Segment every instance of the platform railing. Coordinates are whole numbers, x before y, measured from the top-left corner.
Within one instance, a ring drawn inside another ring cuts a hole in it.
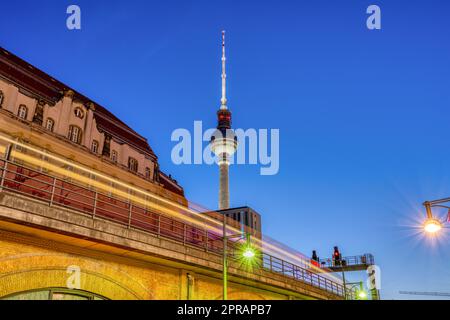
[[[375,264],[374,257],[372,254],[363,254],[365,255],[352,256],[342,257],[341,259],[337,260],[331,258],[327,259],[321,259],[320,262],[320,266],[323,268],[349,267],[356,266],[368,266],[373,265]]]
[[[123,225],[127,227],[147,232],[157,236],[166,238],[181,242],[185,245],[201,248],[208,252],[222,254],[223,246],[222,236],[205,228],[199,227],[160,213],[128,200],[120,199],[111,194],[107,194],[90,187],[82,186],[66,178],[57,177],[45,172],[28,167],[21,163],[8,160],[0,160],[0,192],[5,191],[12,192],[44,202],[51,206],[60,207],[81,212],[95,219],[103,219]],[[265,253],[261,253],[261,269],[288,277],[339,296],[344,297],[343,285],[304,268]],[[235,253],[237,243],[230,240],[228,246],[232,258]]]

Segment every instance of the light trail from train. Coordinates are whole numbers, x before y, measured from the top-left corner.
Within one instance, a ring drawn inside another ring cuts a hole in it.
[[[189,201],[189,205],[196,208],[195,210],[177,203],[104,174],[96,170],[91,169],[55,154],[31,145],[0,134],[0,141],[3,141],[11,145],[15,145],[40,155],[40,159],[15,149],[11,151],[11,156],[15,158],[28,163],[36,167],[51,171],[66,177],[73,179],[82,184],[88,185],[122,198],[129,200],[162,213],[199,227],[219,235],[223,234],[223,222],[201,213],[214,211],[206,209],[199,205]],[[267,236],[265,235],[263,240],[256,237],[251,237],[252,243],[257,249],[269,254],[282,257],[294,264],[307,267],[312,271],[316,273],[320,273],[336,282],[341,282],[341,279],[328,273],[323,273],[322,269],[310,263],[309,258],[295,250]],[[88,174],[88,176],[83,175],[63,167],[50,163],[47,159],[51,159],[61,164],[73,168]],[[239,229],[229,225],[227,229],[227,236],[243,233]],[[139,196],[130,193],[119,189],[114,186],[120,186],[141,195]],[[5,154],[7,147],[0,144],[0,153]],[[89,177],[93,176],[103,179],[110,183],[105,183]],[[154,202],[159,201],[167,205],[167,207]],[[155,199],[149,202],[148,198]]]

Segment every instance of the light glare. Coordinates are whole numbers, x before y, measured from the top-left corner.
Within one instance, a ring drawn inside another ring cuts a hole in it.
[[[442,229],[442,225],[441,222],[433,218],[430,218],[425,222],[424,227],[425,232],[432,234],[436,233]]]
[[[365,291],[359,291],[358,296],[360,299],[366,299],[367,297],[367,295]]]
[[[255,253],[253,249],[252,248],[248,248],[244,250],[243,255],[245,258],[250,259],[254,257],[255,255]]]

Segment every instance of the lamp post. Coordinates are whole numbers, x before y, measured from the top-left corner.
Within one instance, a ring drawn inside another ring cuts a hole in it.
[[[442,199],[430,201],[425,201],[423,204],[426,210],[427,219],[425,221],[423,225],[424,231],[430,234],[435,234],[440,231],[443,227],[443,222],[433,216],[432,212],[432,208],[435,207],[448,209],[450,214],[450,206],[442,204],[450,202],[450,198],[444,198]]]
[[[347,289],[346,285],[347,286],[346,282],[345,273],[344,269],[342,269],[342,276],[343,282],[344,296],[347,301]]]
[[[250,242],[250,235],[245,233],[240,233],[228,236],[227,233],[227,220],[228,216],[223,212],[223,238],[222,236],[223,242],[223,300],[227,300],[228,284],[228,248],[227,243],[230,238],[247,238],[247,243],[242,253],[242,257],[247,260],[251,260],[256,256],[255,250],[251,247]]]
[[[228,273],[227,248],[227,243],[228,239],[227,234],[227,217],[226,213],[223,213],[223,300],[227,300],[227,295],[228,287],[227,289],[228,277]]]

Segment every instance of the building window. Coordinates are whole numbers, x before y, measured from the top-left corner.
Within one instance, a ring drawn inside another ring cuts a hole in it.
[[[97,180],[97,176],[95,174],[91,173],[89,175],[89,182],[90,182],[92,183],[88,183],[88,188],[91,190],[95,189],[95,181]]]
[[[54,128],[54,124],[55,124],[54,120],[50,118],[47,118],[45,127],[48,131],[53,132]]]
[[[49,163],[49,158],[46,154],[47,152],[46,148],[44,151],[43,149],[44,153],[41,154],[41,157],[43,166],[40,167],[40,171],[45,173],[48,172],[48,168],[44,165]]]
[[[73,142],[79,144],[80,144],[81,140],[81,130],[79,127],[71,125],[69,128],[68,138]]]
[[[0,91],[0,109],[2,107],[4,98],[4,95],[2,91]]]
[[[63,168],[67,171],[63,178],[65,182],[71,182],[72,180],[72,178],[71,177],[74,171],[74,170],[73,166],[69,165],[64,165]]]
[[[98,153],[99,145],[98,141],[94,140],[93,139],[91,147],[91,151],[96,154]]]
[[[22,119],[26,120],[28,112],[28,110],[26,106],[24,105],[20,105],[19,108],[18,113],[18,117]]]
[[[15,144],[15,151],[18,153],[25,154],[27,153],[27,149],[20,144]],[[14,157],[14,161],[19,164],[23,165],[24,164],[23,159],[22,161],[20,157]],[[18,143],[23,143],[26,142],[19,139],[17,139]]]
[[[136,173],[138,170],[138,161],[135,159],[131,157],[129,157],[128,162],[128,166],[129,170]]]
[[[148,179],[150,179],[151,172],[149,167],[146,167],[145,170],[145,177]]]
[[[118,160],[118,155],[117,151],[113,150],[111,154],[111,160],[116,163]]]
[[[75,108],[74,112],[75,116],[81,119],[83,119],[84,115],[84,113],[82,109],[80,108]]]

